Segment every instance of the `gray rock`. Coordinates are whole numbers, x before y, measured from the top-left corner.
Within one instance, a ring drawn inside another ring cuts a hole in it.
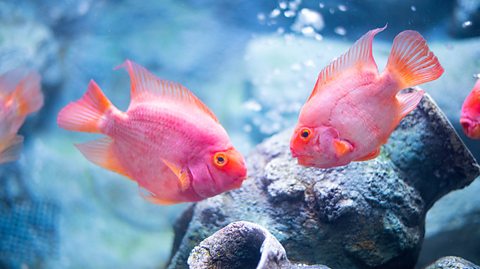
[[[424,269],[480,269],[480,266],[478,266],[464,259],[457,257],[452,256],[448,256],[440,259],[435,262]]]
[[[273,236],[264,228],[258,224],[242,221],[232,223],[218,231],[203,241],[193,249],[189,257],[188,262],[190,269],[214,268],[225,268],[234,269],[251,268],[264,269],[287,268],[309,268],[328,269],[328,267],[322,266],[318,266],[292,265],[288,259],[284,249],[277,239]]]
[[[324,264],[333,268],[411,268],[415,265],[423,238],[425,214],[435,201],[450,191],[468,186],[479,173],[478,165],[463,144],[443,114],[427,95],[417,109],[403,120],[392,136],[379,157],[371,161],[352,163],[344,167],[329,169],[304,168],[296,164],[289,151],[290,129],[261,143],[247,159],[249,166],[249,178],[241,188],[198,203],[194,206],[188,226],[183,222],[183,228],[176,231],[177,242],[182,242],[174,250],[169,268],[186,268],[189,253],[198,243],[229,223],[241,220],[253,222],[264,226],[276,237],[286,250],[291,260],[308,264]]]

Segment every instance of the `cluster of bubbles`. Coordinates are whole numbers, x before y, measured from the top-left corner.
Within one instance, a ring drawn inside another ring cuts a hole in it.
[[[325,2],[318,2],[318,9],[302,8],[302,0],[294,0],[288,1],[284,0],[280,0],[277,5],[269,14],[263,13],[257,14],[258,21],[262,24],[272,26],[276,25],[281,18],[290,19],[293,21],[288,29],[281,27],[277,27],[277,33],[284,34],[290,30],[295,33],[321,41],[323,38],[321,32],[325,27],[325,21],[322,12],[326,12],[333,14],[336,12],[347,12],[348,10],[347,5],[340,4],[335,8],[326,8]],[[345,28],[341,26],[337,26],[334,30],[335,33],[341,36],[345,36],[347,32]]]
[[[243,132],[249,133],[251,138],[257,143],[264,138],[281,131],[294,125],[301,107],[313,86],[315,77],[319,70],[318,59],[307,58],[299,61],[292,60],[286,66],[270,67],[265,67],[261,74],[253,75],[252,82],[254,90],[249,97],[243,104],[243,111],[245,111],[247,120],[243,127]],[[337,12],[348,12],[348,6],[341,4],[329,8],[322,2],[318,2],[317,7],[312,7],[310,1],[308,8],[299,0],[279,0],[276,5],[271,11],[257,14],[257,18],[260,24],[273,28],[275,33],[281,37],[275,42],[281,42],[282,38],[286,44],[301,42],[302,38],[309,42],[324,42],[322,33],[327,25],[322,14],[333,14]],[[348,34],[344,27],[338,26],[332,29],[339,37]],[[271,46],[266,42],[264,46]]]

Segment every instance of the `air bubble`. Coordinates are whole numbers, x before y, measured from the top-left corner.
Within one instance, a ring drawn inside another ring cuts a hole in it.
[[[335,27],[334,32],[339,35],[344,36],[345,36],[347,32],[345,28],[341,26],[337,26],[339,27]]]
[[[466,28],[472,25],[472,22],[470,21],[466,21],[462,23],[462,28]]]

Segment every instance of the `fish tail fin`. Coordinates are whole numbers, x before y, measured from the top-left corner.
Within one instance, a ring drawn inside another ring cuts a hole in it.
[[[58,113],[57,124],[62,128],[69,130],[82,132],[99,133],[101,132],[101,127],[102,123],[106,118],[106,112],[114,107],[104,94],[95,81],[91,80],[88,86],[88,89],[81,99],[78,100],[69,104]]]
[[[14,99],[18,106],[18,115],[26,115],[38,111],[43,105],[44,99],[43,95],[41,91],[40,80],[40,75],[35,72],[29,72],[19,83],[14,91],[11,96]]]
[[[411,87],[437,79],[442,75],[444,70],[440,64],[436,56],[429,49],[424,38],[417,31],[408,30],[402,32],[395,37],[392,49],[388,61],[386,71],[391,73],[398,82],[400,90]]]
[[[0,153],[0,163],[4,163],[14,161],[18,159],[19,159],[23,143],[23,137],[19,135],[17,135],[13,137],[6,143],[7,145]]]

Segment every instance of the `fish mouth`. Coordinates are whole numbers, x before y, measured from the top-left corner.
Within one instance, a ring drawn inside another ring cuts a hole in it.
[[[460,121],[460,123],[463,129],[465,134],[469,137],[473,139],[480,139],[480,126],[478,122],[470,119],[468,118],[461,118]]]

